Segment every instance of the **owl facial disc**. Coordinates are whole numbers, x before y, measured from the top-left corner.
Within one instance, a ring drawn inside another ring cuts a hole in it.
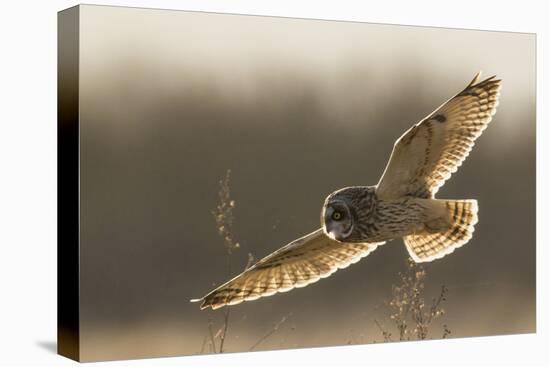
[[[352,232],[354,224],[350,209],[344,201],[336,200],[338,201],[330,201],[324,209],[322,221],[324,231],[329,237],[338,241],[344,241]]]

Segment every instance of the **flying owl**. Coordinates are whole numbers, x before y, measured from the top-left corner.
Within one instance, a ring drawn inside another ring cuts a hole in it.
[[[477,220],[478,205],[476,200],[448,200],[434,198],[437,191],[465,160],[475,143],[496,112],[501,84],[494,76],[479,82],[479,72],[465,89],[450,99],[425,118],[405,132],[396,142],[384,172],[377,185],[346,187],[331,193],[325,200],[321,213],[321,228],[290,243],[262,259],[245,271],[194,302],[201,302],[200,309],[210,308],[214,309],[260,298],[306,286],[330,275],[336,271],[359,261],[387,241],[402,238],[411,257],[417,262],[427,262],[444,257],[471,240]]]

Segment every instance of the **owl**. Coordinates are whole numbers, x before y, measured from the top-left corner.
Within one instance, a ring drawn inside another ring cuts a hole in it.
[[[466,88],[451,98],[430,114],[405,132],[395,143],[390,158],[378,184],[374,186],[356,186],[343,188],[328,195],[321,210],[321,228],[293,241],[262,259],[248,269],[194,302],[201,302],[200,309],[215,309],[228,305],[234,305],[309,285],[357,262],[388,241],[402,238],[410,256],[417,262],[427,262],[444,257],[471,240],[477,220],[478,206],[476,200],[451,200],[434,198],[437,191],[462,163],[469,154],[476,140],[488,125],[496,111],[501,84],[494,76],[479,82],[479,72]]]

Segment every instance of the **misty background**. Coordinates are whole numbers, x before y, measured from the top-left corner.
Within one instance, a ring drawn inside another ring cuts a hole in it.
[[[81,5],[80,62],[81,214],[81,355],[83,360],[129,358],[199,353],[210,320],[216,329],[222,325],[224,309],[199,311],[198,304],[189,302],[229,279],[226,253],[211,212],[217,204],[218,181],[232,169],[231,194],[236,203],[234,233],[242,248],[230,257],[234,276],[245,266],[250,252],[258,259],[320,226],[319,214],[324,199],[331,191],[350,185],[376,185],[398,136],[468,84],[478,70],[504,79],[498,112],[461,168],[436,195],[440,198],[479,200],[480,214],[473,240],[450,255],[427,265],[427,294],[435,296],[443,283],[449,290],[442,323],[447,324],[455,337],[535,332],[535,35],[525,34],[171,11]],[[382,246],[358,263],[308,287],[232,307],[226,351],[246,351],[286,315],[289,320],[257,349],[270,349],[382,342],[375,318],[391,328],[386,302],[408,255],[401,239]],[[431,337],[441,337],[437,328]]]

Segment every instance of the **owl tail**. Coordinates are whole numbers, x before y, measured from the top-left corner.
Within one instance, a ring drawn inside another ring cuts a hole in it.
[[[467,243],[472,237],[474,230],[474,226],[478,220],[478,206],[476,200],[449,200],[451,201],[438,200],[444,213],[443,217],[447,223],[450,223],[450,227],[447,225],[445,230],[434,232],[429,229],[420,233],[415,234],[404,237],[406,247],[411,257],[417,262],[428,262],[442,257],[452,252],[457,248]],[[426,227],[429,228],[429,222]]]

